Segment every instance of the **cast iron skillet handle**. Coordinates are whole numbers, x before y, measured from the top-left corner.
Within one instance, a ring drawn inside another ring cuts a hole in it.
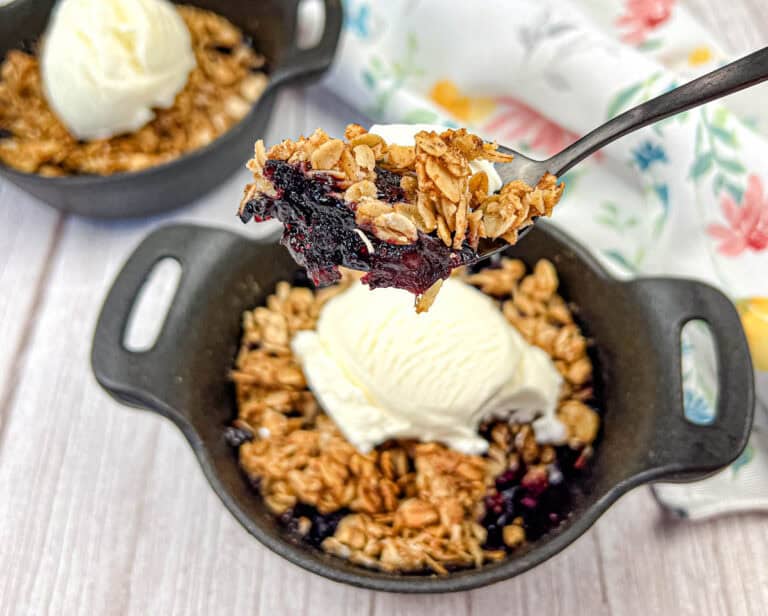
[[[755,403],[754,378],[749,349],[738,314],[730,300],[718,290],[706,284],[693,281],[666,279],[640,279],[627,284],[645,305],[654,307],[655,319],[654,345],[669,359],[664,391],[659,393],[666,403],[657,416],[656,431],[647,455],[646,468],[654,478],[682,481],[703,477],[727,465],[736,459],[746,445],[751,428]],[[709,325],[714,342],[717,364],[718,399],[715,418],[710,425],[696,425],[684,417],[683,402],[680,337],[683,326],[693,319],[701,319]]]
[[[199,270],[205,271],[207,262],[217,258],[231,233],[207,230],[207,238],[202,251],[199,239],[204,230],[194,226],[176,225],[160,229],[150,234],[136,249],[117,276],[104,302],[96,325],[91,356],[92,368],[97,381],[114,397],[124,404],[156,410],[175,419],[178,397],[174,389],[179,385],[179,375],[174,373],[174,350],[183,331],[184,313],[194,306],[193,292]],[[136,352],[126,349],[123,342],[129,318],[140,291],[155,265],[164,258],[173,258],[181,264],[182,272],[177,288],[155,343],[149,350]]]
[[[272,78],[273,83],[292,80],[298,77],[305,79],[311,79],[320,76],[330,65],[334,57],[341,31],[343,19],[341,0],[324,0],[325,20],[323,33],[319,41],[314,47],[301,50],[293,40],[285,56],[279,59],[279,64]],[[299,0],[288,2],[288,9],[294,12],[293,20],[299,5]]]

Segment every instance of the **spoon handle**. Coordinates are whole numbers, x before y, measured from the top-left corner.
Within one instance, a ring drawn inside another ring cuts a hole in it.
[[[575,165],[601,148],[633,131],[666,118],[761,82],[768,79],[768,47],[766,47],[626,111],[597,128],[545,162],[548,171],[559,177]]]

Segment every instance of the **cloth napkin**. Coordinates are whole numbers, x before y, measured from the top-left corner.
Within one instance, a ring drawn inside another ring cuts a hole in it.
[[[325,84],[375,122],[428,123],[470,127],[476,133],[537,157],[551,155],[612,116],[731,60],[694,16],[676,0],[491,0],[480,3],[461,0],[344,0],[345,23],[337,58]],[[578,238],[617,276],[664,275],[691,277],[716,285],[738,305],[755,363],[759,399],[755,427],[746,451],[729,468],[706,480],[686,485],[656,484],[654,493],[662,504],[677,514],[694,519],[737,510],[768,510],[768,202],[768,87],[762,86],[678,116],[623,138],[566,174],[566,195],[552,220]],[[706,423],[713,418],[716,401],[715,360],[707,328],[698,322],[686,327],[682,342],[685,412],[690,421]]]

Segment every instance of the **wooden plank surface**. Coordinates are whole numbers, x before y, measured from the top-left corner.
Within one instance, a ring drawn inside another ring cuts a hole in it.
[[[26,194],[11,184],[0,180],[0,438],[15,395],[15,391],[20,375],[20,361],[29,340],[29,324],[33,321],[48,274],[48,264],[60,237],[62,216]]]
[[[242,530],[208,487],[187,444],[172,425],[156,415],[128,409],[112,401],[97,387],[87,367],[91,335],[100,300],[126,255],[151,228],[168,221],[205,221],[241,230],[231,213],[246,176],[244,171],[185,211],[139,223],[98,223],[62,218],[3,182],[0,189],[0,397],[0,496],[0,615],[55,614],[231,614],[361,616],[532,614],[767,614],[768,597],[768,525],[762,516],[734,516],[693,525],[664,517],[646,488],[629,494],[568,550],[526,575],[478,591],[439,596],[398,596],[345,587],[306,573],[269,552]],[[300,134],[320,125],[335,131],[357,116],[326,91],[286,92],[279,101],[269,139]],[[709,24],[716,25],[727,43],[738,52],[768,41],[765,0],[733,0],[724,19],[722,5],[712,0],[687,0]]]

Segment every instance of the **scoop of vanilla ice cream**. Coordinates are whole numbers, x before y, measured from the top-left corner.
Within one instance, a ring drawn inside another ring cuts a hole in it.
[[[441,133],[447,130],[445,126],[426,124],[395,124],[381,125],[377,124],[370,127],[369,132],[379,135],[388,143],[405,146],[414,145],[416,134],[422,131],[431,131]],[[489,193],[496,193],[503,185],[501,178],[491,162],[484,160],[471,161],[469,165],[473,173],[484,171],[488,177],[489,183]]]
[[[168,0],[60,0],[53,13],[43,40],[41,55],[41,72],[45,94],[50,106],[72,134],[79,139],[99,139],[138,129],[155,117],[152,108],[171,107],[176,96],[184,86],[195,63],[190,34],[181,16]]]
[[[562,379],[546,352],[526,343],[519,333],[508,323],[492,300],[471,286],[452,278],[444,282],[438,299],[427,313],[415,314],[411,293],[389,288],[370,290],[362,285],[355,285],[329,301],[322,310],[316,330],[298,332],[291,345],[318,400],[351,443],[364,452],[391,438],[413,438],[425,441],[440,441],[464,453],[482,453],[488,442],[476,433],[483,418],[513,416],[521,422],[534,420],[535,435],[542,442],[563,442],[567,433],[555,415]]]

